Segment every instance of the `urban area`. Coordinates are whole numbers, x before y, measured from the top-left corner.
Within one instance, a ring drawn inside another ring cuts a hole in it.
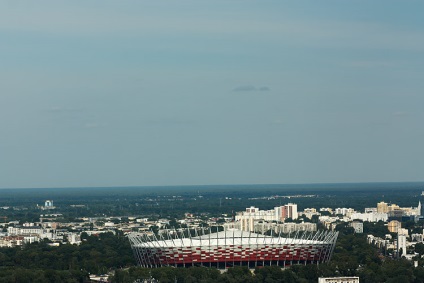
[[[2,219],[0,237],[0,261],[6,262],[7,249],[21,249],[42,244],[53,249],[71,245],[77,247],[93,239],[103,239],[104,235],[118,236],[131,247],[132,259],[122,263],[119,269],[98,269],[93,273],[87,272],[87,279],[81,274],[80,282],[179,282],[176,276],[170,279],[153,273],[158,269],[171,268],[188,271],[187,267],[200,267],[213,268],[221,274],[229,273],[236,267],[243,268],[253,274],[272,268],[295,270],[300,266],[304,267],[325,265],[329,263],[343,236],[362,235],[368,245],[376,248],[378,258],[382,261],[407,261],[412,268],[422,268],[424,249],[424,236],[423,225],[424,207],[420,204],[424,196],[424,191],[416,207],[401,207],[393,203],[381,201],[360,211],[347,207],[312,207],[299,210],[297,203],[291,202],[266,210],[251,206],[242,211],[212,217],[207,213],[195,213],[187,211],[182,218],[130,216],[81,217],[65,222],[60,208],[61,204],[57,204],[52,200],[45,200],[44,204],[35,206],[39,211],[39,221],[29,222],[16,219],[9,221],[5,215]],[[298,278],[293,281],[280,279],[274,282],[372,282],[373,277],[362,280],[358,275],[359,266],[355,271],[338,273],[303,281]],[[125,277],[127,270],[133,270],[136,266],[150,272]],[[0,207],[2,211],[25,210],[25,207]],[[71,208],[84,209],[85,204],[70,204]],[[415,282],[420,282],[424,279],[414,275]]]

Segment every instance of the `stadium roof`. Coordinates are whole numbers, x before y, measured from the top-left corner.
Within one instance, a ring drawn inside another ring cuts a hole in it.
[[[317,244],[324,244],[332,241],[332,237],[333,233],[324,232],[320,234],[315,234],[314,238],[306,237],[305,239],[296,237],[292,238],[275,237],[254,233],[237,230],[228,230],[226,231],[193,237],[185,237],[173,239],[159,239],[147,241],[138,241],[136,246],[149,248],[170,247],[191,247],[214,246],[225,246],[232,245],[236,246],[249,245],[287,245],[294,244],[298,245]],[[326,240],[327,236],[330,236],[328,240]]]

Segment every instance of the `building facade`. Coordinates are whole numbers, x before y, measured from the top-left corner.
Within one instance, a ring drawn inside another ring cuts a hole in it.
[[[274,207],[274,209],[270,210],[261,210],[255,207],[246,208],[246,210],[242,212],[237,213],[235,220],[240,223],[240,228],[242,231],[253,232],[255,229],[255,224],[260,221],[271,222],[283,222],[289,218],[294,220],[298,218],[297,205],[293,203],[289,203],[283,206]]]

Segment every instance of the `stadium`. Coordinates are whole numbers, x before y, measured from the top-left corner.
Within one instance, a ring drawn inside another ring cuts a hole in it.
[[[139,233],[129,233],[128,237],[135,256],[138,263],[141,267],[152,268],[165,266],[184,267],[198,266],[213,267],[220,269],[236,266],[246,266],[251,268],[274,265],[283,267],[295,264],[314,264],[326,262],[330,260],[339,232],[328,231],[306,232],[297,232],[284,237],[280,232],[270,236],[237,230],[230,230],[212,233],[211,230],[194,231],[185,229],[168,231],[158,236]]]

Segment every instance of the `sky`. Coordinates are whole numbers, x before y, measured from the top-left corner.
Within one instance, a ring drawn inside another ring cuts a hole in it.
[[[273,184],[424,181],[424,34],[424,1],[359,0],[351,1],[212,0],[148,1],[130,0],[112,1],[11,0],[0,2],[0,188],[246,184]]]

